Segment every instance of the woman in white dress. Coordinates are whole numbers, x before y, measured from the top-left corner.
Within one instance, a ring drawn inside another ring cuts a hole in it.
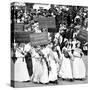
[[[59,46],[55,46],[53,49],[53,54],[56,61],[57,69],[57,73],[59,78],[59,74],[61,63],[61,54],[60,47]]]
[[[49,73],[48,66],[49,68],[48,63],[47,55],[46,51],[47,53],[47,48],[43,47],[45,48],[42,48],[41,52],[42,62],[42,68],[43,72],[41,78],[40,79],[40,83],[46,84],[49,83]]]
[[[30,79],[27,68],[24,56],[22,53],[23,49],[23,45],[21,43],[20,46],[18,46],[15,53],[17,58],[16,63],[15,61],[14,74],[15,74],[14,79],[16,81],[26,81],[30,80]]]
[[[76,47],[74,50],[73,57],[74,55],[73,68],[73,75],[74,79],[85,79],[86,75],[86,70],[85,65],[83,61],[82,56],[83,55],[82,50],[78,47],[80,47],[80,43],[78,43],[77,42]]]
[[[67,48],[68,46],[66,44],[66,48],[65,46],[62,51],[63,51],[62,58],[61,68],[59,73],[59,77],[63,78],[61,79],[72,80],[73,79],[72,72],[71,62],[70,59],[71,61],[69,53]]]
[[[37,54],[37,50],[34,50],[37,48],[32,48],[32,55],[31,53],[33,64],[33,72],[32,81],[36,83],[39,83],[40,81],[40,77],[41,77],[43,72],[42,68],[42,64],[41,59],[38,53]]]
[[[57,78],[58,80],[57,75],[58,75],[57,70],[57,62],[54,56],[52,49],[50,49],[49,54],[48,61],[49,59],[49,65],[51,69],[49,72],[49,81],[53,83],[56,83],[57,85]]]

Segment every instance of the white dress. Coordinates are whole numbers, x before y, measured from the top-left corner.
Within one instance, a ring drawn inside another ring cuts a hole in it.
[[[54,56],[52,51],[50,51],[49,60],[49,64],[51,68],[51,70],[49,72],[49,81],[53,81],[57,80],[57,74],[58,76],[57,69],[57,65],[54,59]]]
[[[44,83],[48,83],[49,82],[48,69],[46,62],[43,58],[42,61],[42,71],[43,71],[42,75],[40,79],[40,82],[44,84]],[[46,52],[48,50],[45,48],[43,49],[42,50],[42,51],[45,56],[46,60],[49,60],[47,58]],[[47,62],[48,62],[49,61],[47,61]]]
[[[41,77],[40,78],[40,82],[44,84],[49,82],[48,71],[48,69],[45,61],[44,60],[43,58],[42,61],[42,72],[43,70]]]
[[[25,60],[26,59],[22,57],[24,57],[17,49],[16,51],[16,55],[17,59],[15,63],[14,72],[15,75],[14,78],[15,81],[26,81],[30,80],[30,79],[27,68]],[[21,49],[22,49],[22,48],[21,47]]]
[[[59,60],[57,52],[54,51],[53,53],[54,57],[57,62],[56,64],[57,68],[57,74],[59,74],[60,66],[60,58]]]
[[[83,61],[81,55],[80,57],[80,53],[78,49],[77,51],[74,51],[74,55],[73,68],[73,77],[76,79],[81,79],[85,78],[86,74],[86,70],[85,65]]]
[[[33,68],[33,72],[32,81],[35,82],[39,83],[40,81],[40,77],[41,77],[43,72],[42,69],[42,65],[40,61],[40,56],[38,54],[38,52],[37,54],[34,50],[32,56]]]
[[[59,77],[63,78],[64,79],[72,79],[73,78],[72,73],[72,71],[70,59],[65,57],[63,53],[62,55],[62,61],[61,68],[59,73]]]

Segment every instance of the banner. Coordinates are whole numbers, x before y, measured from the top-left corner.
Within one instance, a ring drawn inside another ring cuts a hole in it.
[[[76,38],[81,41],[83,42],[84,41],[88,41],[88,31],[84,30],[80,30],[80,31],[77,36]]]
[[[15,42],[18,43],[26,43],[30,42],[30,37],[29,36],[31,32],[20,31],[16,31],[14,32]]]
[[[35,17],[34,20],[37,20],[39,22],[40,28],[40,29],[44,27],[47,27],[48,29],[51,28],[56,28],[56,26],[55,17]]]
[[[14,30],[17,31],[24,31],[24,24],[22,23],[15,23],[14,26]]]
[[[30,36],[30,41],[32,46],[42,45],[47,44],[48,44],[48,32],[43,32],[41,33],[31,33]]]

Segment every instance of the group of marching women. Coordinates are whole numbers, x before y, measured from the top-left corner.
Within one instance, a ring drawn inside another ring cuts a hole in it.
[[[21,81],[19,82],[26,81],[30,81],[35,83],[39,83],[46,84],[51,82],[52,83],[58,83],[59,78],[61,78],[65,80],[82,80],[86,78],[86,69],[85,65],[83,61],[83,57],[84,55],[81,49],[80,48],[80,42],[79,42],[75,40],[71,43],[73,43],[73,45],[72,47],[69,41],[65,42],[65,46],[61,50],[59,45],[52,45],[54,44],[50,42],[48,45],[36,46],[31,46],[31,44],[30,43],[26,44],[14,44],[15,54],[16,59],[14,65],[14,81]]]

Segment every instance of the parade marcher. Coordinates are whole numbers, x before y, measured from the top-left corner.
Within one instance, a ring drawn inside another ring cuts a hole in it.
[[[49,82],[54,83],[58,84],[57,83],[57,78],[58,80],[57,75],[58,75],[57,70],[57,63],[56,65],[57,62],[54,56],[52,49],[52,43],[51,46],[48,57],[50,69],[49,74]]]
[[[31,57],[32,55],[33,67],[33,72],[32,81],[35,83],[40,83],[40,79],[42,75],[43,71],[42,70],[42,62],[40,57],[38,53],[38,49],[36,47],[31,49],[33,50],[30,52],[32,52]]]
[[[16,53],[15,52],[17,59],[15,63],[15,78],[14,76],[15,80],[16,81],[26,81],[30,80],[30,79],[27,68],[24,56],[23,51],[23,45],[21,44],[17,46]]]
[[[59,33],[57,33],[54,40],[55,40],[55,42],[52,49],[53,51],[54,56],[57,62],[57,70],[59,76],[59,74],[61,63],[61,57],[62,55],[59,42],[59,35],[60,37]]]
[[[48,66],[49,68],[48,63],[48,62],[46,58],[42,52],[40,51],[41,58],[42,62],[42,74],[40,78],[40,83],[45,84],[49,83],[49,76],[48,73],[49,75],[48,71],[49,73]]]
[[[73,75],[74,79],[85,79],[86,75],[86,70],[85,65],[82,58],[83,54],[81,49],[80,48],[80,43],[78,43],[77,42],[76,47],[74,50],[73,54],[74,58],[73,65]]]
[[[61,68],[59,73],[59,77],[63,78],[61,79],[72,80],[73,78],[72,73],[72,69],[70,59],[71,61],[70,56],[71,55],[69,55],[67,47],[69,47],[67,43],[66,46],[63,48],[62,53],[63,53],[62,56],[62,61]]]
[[[60,49],[57,45],[55,48],[54,46],[52,50],[53,50],[54,59],[56,60],[57,70],[57,74],[59,78],[59,74],[61,63],[61,54],[59,49]]]

